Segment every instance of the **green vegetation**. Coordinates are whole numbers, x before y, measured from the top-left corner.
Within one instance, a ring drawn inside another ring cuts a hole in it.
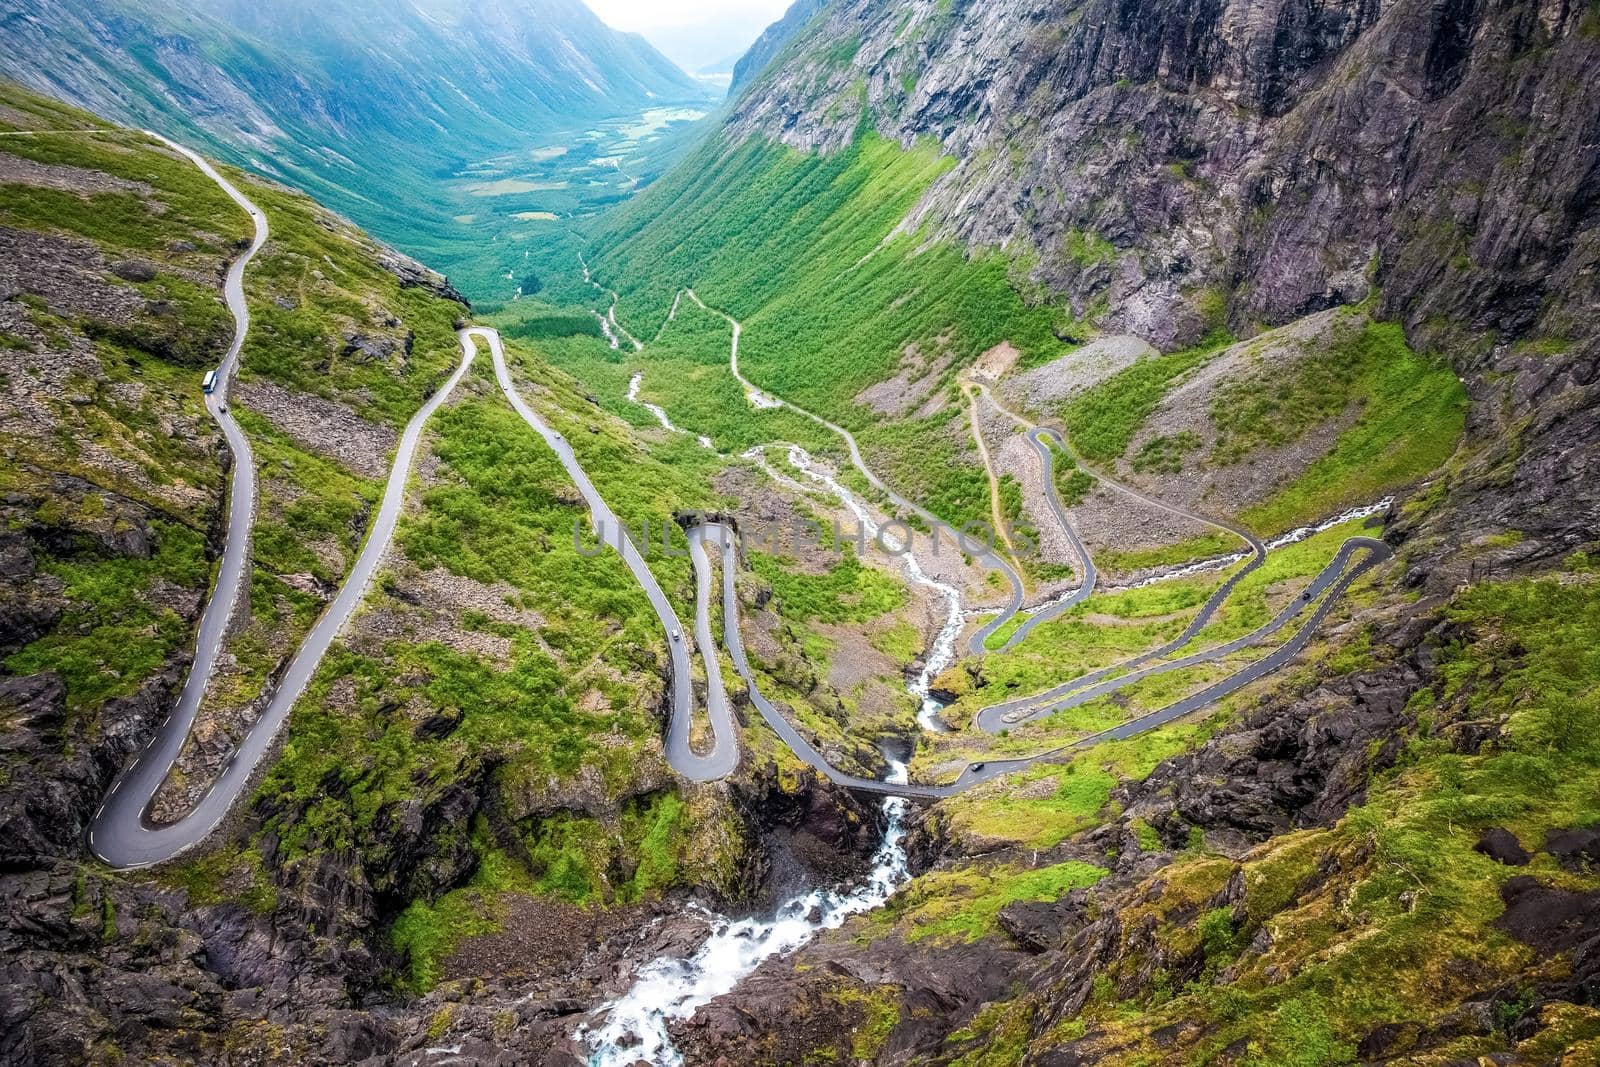
[[[760,444],[782,441],[800,444],[814,453],[843,449],[837,436],[791,410],[753,407],[729,368],[732,328],[723,318],[701,308],[685,296],[673,321],[633,364],[645,372],[641,395],[662,406],[676,425],[691,433],[708,435],[720,450],[736,454]]]
[[[875,627],[872,642],[874,647],[888,655],[898,663],[909,664],[922,650],[923,640],[921,632],[908,621],[902,620],[887,629]]]
[[[1186,430],[1174,435],[1153,437],[1144,444],[1132,460],[1133,469],[1141,473],[1177,474],[1182,472],[1184,456],[1199,449],[1202,443],[1199,437],[1191,431]]]
[[[1117,255],[1117,249],[1111,244],[1094,232],[1071,227],[1063,240],[1063,251],[1067,258],[1081,268],[1091,267],[1103,263],[1114,261]]]
[[[1023,513],[1024,502],[1022,485],[1010,472],[1001,474],[998,480],[998,498],[999,509],[1003,518],[1013,523],[1019,522]]]
[[[487,584],[508,581],[553,615],[545,624],[562,632],[560,646],[580,652],[611,628],[612,620],[629,620],[640,628],[629,636],[648,643],[650,629],[657,626],[640,589],[613,552],[585,559],[574,546],[574,523],[588,536],[588,522],[556,457],[509,406],[488,400],[462,402],[436,414],[438,440],[435,453],[455,476],[423,492],[423,513],[403,525],[398,538],[408,557],[423,569],[438,566]]]
[[[328,225],[325,211],[303,197],[271,187],[251,186],[249,196],[271,219],[272,241],[246,272],[245,282],[253,323],[242,355],[242,375],[267,377],[290,389],[339,400],[370,419],[402,424],[442,384],[461,358],[453,323],[466,309],[421,288],[402,286],[399,279],[378,265],[378,248],[354,230]],[[381,359],[353,346],[353,336],[389,340],[393,353]]]
[[[344,567],[333,568],[308,545],[313,542],[337,544],[343,551],[345,560],[353,560],[366,534],[368,511],[376,505],[381,495],[381,483],[355,475],[338,462],[300,447],[265,418],[235,403],[232,413],[249,437],[261,471],[259,517],[252,533],[252,551],[260,564],[276,574],[309,573],[329,584],[342,580]]]
[[[915,941],[927,938],[943,941],[970,942],[996,931],[996,915],[1007,904],[1019,901],[1054,900],[1073,889],[1092,885],[1107,873],[1105,869],[1077,860],[1035,869],[995,867],[980,871],[972,868],[935,872],[919,877],[898,892],[880,912],[873,915],[874,924],[893,924],[903,929],[908,940]]]
[[[944,713],[947,721],[959,723],[983,706],[1043,692],[1090,671],[1113,666],[1177,636],[1224,576],[1215,572],[1112,593],[1101,593],[1036,629],[1028,641],[1009,651],[990,651],[976,668],[968,666],[947,671],[935,683],[956,698]],[[1006,730],[996,737],[965,732],[944,736],[919,754],[912,769],[924,771],[952,759],[1038,752],[1165,706],[1216,681],[1262,655],[1297,631],[1293,622],[1264,644],[1238,651],[1219,663],[1194,665],[1150,675],[1113,692]],[[1242,579],[1208,624],[1171,659],[1245,635],[1268,622],[1331,559],[1345,539],[1360,530],[1359,519],[1273,552],[1266,563]],[[1059,825],[1070,833],[1097,809],[1079,807],[1086,794],[1064,791],[1059,797]],[[1040,818],[1050,819],[1046,806],[1033,806]],[[1008,838],[1013,833],[997,823],[993,831]],[[1346,647],[1359,653],[1358,641]],[[959,797],[950,807],[962,808]],[[1075,781],[1071,790],[1086,788]]]
[[[1217,334],[1196,347],[1167,354],[1143,358],[1069,400],[1061,413],[1074,447],[1089,460],[1097,462],[1114,461],[1124,454],[1137,431],[1181,377],[1206,363],[1233,339],[1224,334]]]
[[[417,469],[419,507],[404,517],[389,568],[291,716],[281,753],[250,802],[263,824],[258,837],[167,866],[149,877],[184,890],[196,906],[234,899],[265,913],[279,904],[261,854],[289,872],[335,849],[358,857],[374,893],[402,913],[393,941],[409,954],[407,987],[425,988],[459,936],[492,930],[510,892],[590,906],[633,902],[681,884],[730,886],[742,840],[721,803],[659,790],[660,625],[614,553],[587,560],[572,544],[589,515],[549,448],[500,400],[483,357],[453,402],[429,424],[433,456]],[[119,133],[111,144],[85,138],[5,139],[0,151],[139,183],[110,195],[8,190],[0,222],[94,240],[127,281],[127,307],[100,323],[26,291],[6,383],[25,393],[77,334],[90,338],[94,361],[75,356],[53,422],[8,434],[0,481],[16,529],[40,536],[40,581],[60,583],[64,612],[49,633],[7,654],[7,673],[61,673],[72,717],[65,747],[93,737],[101,704],[136,691],[193,642],[190,617],[211,576],[206,540],[223,492],[217,437],[200,401],[198,367],[216,361],[232,324],[208,279],[248,236],[247,217],[192,165]],[[379,269],[377,246],[302,198],[232,176],[271,218],[273,236],[245,277],[254,320],[241,373],[328,398],[391,426],[407,420],[461,358],[452,325],[464,309]],[[333,584],[363,538],[378,485],[235,404],[262,471],[248,612],[206,706],[250,700],[321,607],[276,577],[301,572]],[[568,436],[605,495],[630,521],[719,502],[709,480],[723,461],[680,439],[648,448],[586,400],[562,371],[528,357],[529,345],[595,345],[591,329],[550,310],[509,348],[526,395]],[[607,817],[572,814],[568,801],[576,778],[618,802]],[[686,565],[660,560],[663,585],[682,602]],[[399,842],[394,826],[427,810],[428,833]],[[440,885],[464,851],[472,860],[465,886]],[[463,797],[482,805],[476,822],[452,821]]]
[[[200,713],[202,717],[216,709],[246,705],[263,692],[275,670],[310,630],[324,606],[323,601],[285,583],[276,576],[257,567],[251,571],[246,614],[237,622],[227,644],[227,653],[231,658],[220,665],[210,679]]]
[[[189,239],[202,226],[213,226],[226,235],[248,234],[248,221],[234,204],[185,160],[166,159],[161,171],[144,179],[164,190],[174,188],[184,193],[175,211],[155,212],[146,195],[126,191],[83,194],[24,184],[0,184],[0,222],[18,228],[71,233],[110,248],[153,253],[164,249],[169,241]],[[114,167],[115,150],[93,138],[17,138],[5,146],[6,153],[44,163],[55,163],[102,170],[115,175],[122,171],[134,172],[131,166]],[[152,144],[139,134],[118,134],[105,140]],[[140,162],[156,154],[152,152],[139,154]],[[179,178],[177,171],[191,171]]]
[[[1388,490],[1416,481],[1440,467],[1451,456],[1464,429],[1467,401],[1464,386],[1444,362],[1412,353],[1398,324],[1368,322],[1358,331],[1339,336],[1327,357],[1330,364],[1343,370],[1326,372],[1331,377],[1346,375],[1351,382],[1345,393],[1362,406],[1355,424],[1341,434],[1330,451],[1295,480],[1240,516],[1244,523],[1259,532],[1270,534],[1333,513],[1343,506],[1372,501]],[[1245,433],[1254,436],[1285,432],[1278,427],[1295,425],[1319,404],[1299,397],[1299,387],[1288,385],[1290,398],[1267,401],[1246,424]]]
[[[407,971],[400,984],[413,993],[424,993],[441,979],[444,962],[465,938],[498,933],[514,896],[543,896],[583,906],[631,903],[678,883],[690,874],[705,875],[715,858],[697,850],[693,836],[696,825],[684,800],[673,791],[629,799],[613,823],[574,813],[561,813],[537,820],[526,840],[528,865],[491,844],[493,836],[482,816],[475,827],[472,844],[479,854],[479,863],[470,881],[431,902],[416,900],[395,920],[390,932],[391,943],[407,959]]]
[[[1058,764],[1042,764],[944,802],[942,817],[950,832],[968,839],[989,843],[1006,842],[1025,848],[1049,848],[1103,821],[1112,789],[1127,782],[1142,780],[1163,760],[1199,745],[1221,725],[1223,718],[1215,716],[1208,721],[1173,724],[1124,741],[1108,742]],[[1054,782],[1053,792],[1040,787],[1040,782]],[[1155,851],[1160,842],[1152,841],[1143,847]]]
[[[192,858],[188,858],[162,868],[156,876],[161,882],[184,889],[192,906],[214,905],[228,901],[237,901],[258,914],[270,914],[277,906],[278,894],[263,866],[262,856],[255,848],[219,847]]]
[[[480,361],[458,399],[435,415],[437,474],[421,491],[422,510],[404,520],[397,538],[406,562],[381,581],[366,610],[427,625],[411,613],[421,569],[441,569],[478,583],[483,595],[443,627],[443,634],[484,634],[488,645],[422,637],[385,641],[379,648],[334,648],[292,717],[284,755],[260,791],[279,814],[268,825],[290,857],[328,848],[359,847],[402,900],[409,898],[405,872],[387,869],[381,828],[400,805],[429,801],[465,781],[500,795],[504,810],[522,810],[583,773],[612,795],[627,796],[644,771],[639,755],[658,735],[652,710],[663,633],[636,583],[612,551],[588,559],[573,545],[575,524],[587,534],[587,512],[555,456],[490,387],[487,361]],[[729,877],[722,846],[686,853],[684,840],[710,817],[670,794],[627,806],[613,819],[554,813],[531,818],[514,829],[527,862],[504,852],[505,829],[472,837],[480,867],[469,883],[434,900],[415,899],[394,928],[395,943],[410,955],[410,987],[426,987],[461,936],[495,930],[510,893],[546,896],[581,904],[621,903],[668,888],[686,877],[715,881]],[[700,465],[663,463],[589,408],[564,375],[513,347],[509,354],[525,395],[567,436],[600,488],[625,519],[710,503]],[[668,591],[681,597],[688,569],[681,559],[655,563]]]
[[[947,713],[956,718],[984,705],[1040,691],[1084,673],[1131,656],[1178,635],[1221,578],[1216,575],[1201,575],[1131,590],[1097,593],[1063,614],[1038,626],[1026,641],[1010,651],[986,653],[976,679],[965,669],[950,670],[939,678],[939,686],[958,697]]]
[[[208,583],[209,569],[203,536],[186,527],[159,520],[153,524],[154,550],[149,559],[130,558],[89,550],[45,561],[41,569],[62,581],[66,609],[53,631],[22,647],[3,662],[8,674],[23,675],[49,670],[61,675],[66,685],[68,710],[86,715],[111,698],[131,694],[190,639],[189,622],[165,603],[157,591],[165,584],[185,589],[201,589]],[[53,503],[41,511],[40,518],[47,519]]]
[[[599,339],[603,337],[603,331],[598,320],[592,314],[522,306],[516,309],[517,315],[500,329],[504,336],[536,341],[583,336]]]
[[[1069,452],[1052,445],[1053,460],[1052,467],[1055,488],[1064,506],[1070,508],[1079,506],[1096,485],[1096,479],[1088,472],[1082,469]]]
[[[891,1032],[900,1019],[899,995],[893,987],[885,986],[863,989],[852,986],[842,986],[827,993],[827,999],[838,1005],[855,1010],[860,1018],[851,1035],[851,1054],[857,1062],[875,1060],[884,1050]]]
[[[1506,989],[1494,1025],[1457,1036],[1447,1048],[1454,1057],[1476,1057],[1517,1047],[1510,1029],[1532,1002],[1512,994],[1540,962],[1534,949],[1497,928],[1504,882],[1525,875],[1573,891],[1600,887],[1593,870],[1564,870],[1546,853],[1521,868],[1499,864],[1473,849],[1484,829],[1504,826],[1533,852],[1549,830],[1594,824],[1600,785],[1600,588],[1591,575],[1575,568],[1560,576],[1473,585],[1442,610],[1452,637],[1434,647],[1439,663],[1432,683],[1409,698],[1416,726],[1403,735],[1395,764],[1378,772],[1364,800],[1333,827],[1276,835],[1240,861],[1196,854],[1163,869],[1150,886],[1134,890],[1119,912],[1126,944],[1074,1027],[1103,1035],[1116,1063],[1147,1062],[1173,1053],[1154,1036],[1178,1021],[1195,1028],[1180,1052],[1185,1061],[1209,1062],[1231,1047],[1244,1063],[1322,1067],[1351,1062],[1360,1039],[1379,1025],[1414,1021],[1426,1029],[1484,989]],[[1585,1008],[1545,1017],[1537,1048],[1576,1047],[1600,1034],[1600,1019]],[[1497,738],[1483,746],[1458,744],[1458,723],[1500,722]],[[1026,997],[997,1006],[989,1025],[1002,1028],[1028,1016],[1035,1002]],[[1217,907],[1218,894],[1230,881],[1244,888],[1237,905]],[[1163,979],[1159,967],[1198,976],[1185,984]],[[1319,683],[1314,671],[1298,684],[1307,689]]]
[[[1096,563],[1104,572],[1124,574],[1147,569],[1172,566],[1241,552],[1249,548],[1241,537],[1221,531],[1214,532],[1170,544],[1130,550],[1102,549],[1096,553]]]
[[[764,553],[755,552],[750,555],[751,569],[771,586],[784,619],[838,623],[865,623],[897,610],[906,602],[905,586],[881,569],[862,564],[853,553],[846,552],[826,573],[812,575],[785,567],[778,558]]]
[[[837,421],[858,434],[873,466],[890,484],[953,524],[987,517],[988,489],[983,473],[964,456],[950,422],[960,416],[960,405],[890,421],[877,417],[853,398],[869,385],[895,375],[909,345],[931,358],[949,355],[945,377],[1004,340],[1028,356],[1065,350],[1052,331],[1069,317],[1062,308],[1028,305],[1009,283],[1009,262],[995,254],[968,256],[962,249],[915,234],[890,236],[924,189],[950,165],[930,144],[907,150],[864,133],[847,150],[815,157],[754,140],[732,147],[715,143],[603,222],[592,261],[598,274],[623,294],[619,312],[639,337],[653,336],[679,288],[692,284],[703,299],[744,321],[740,368],[761,387]],[[684,408],[661,399],[676,420]],[[669,387],[646,376],[653,391]],[[707,432],[683,414],[686,427]]]

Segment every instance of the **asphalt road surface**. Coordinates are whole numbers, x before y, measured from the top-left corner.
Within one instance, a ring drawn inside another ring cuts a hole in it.
[[[1303,649],[1337,600],[1357,577],[1391,555],[1386,545],[1371,538],[1352,538],[1300,596],[1260,629],[1233,641],[1167,661],[1196,636],[1241,579],[1265,560],[1266,548],[1249,532],[1158,502],[1091,470],[1104,483],[1146,503],[1237,533],[1252,546],[1252,559],[1217,589],[1182,635],[1140,657],[1082,676],[1044,693],[983,709],[978,725],[994,731],[1094,698],[1158,673],[1221,659],[1274,635],[1316,603],[1310,617],[1285,644],[1199,693],[1095,736],[1032,757],[972,762],[949,784],[891,784],[836,770],[759,690],[742,644],[736,586],[738,555],[731,529],[713,522],[689,529],[697,595],[694,639],[704,664],[710,744],[696,748],[689,637],[636,544],[591,482],[567,441],[523,401],[511,378],[500,336],[492,329],[477,327],[460,330],[461,362],[446,383],[416,412],[403,433],[378,512],[351,573],[293,658],[266,708],[212,785],[190,812],[174,822],[156,825],[147,818],[152,799],[179,757],[215,666],[246,574],[255,496],[254,458],[247,439],[227,409],[227,396],[251,322],[242,284],[244,270],[269,237],[266,216],[206,161],[183,146],[150,134],[193,162],[251,217],[255,232],[250,248],[229,267],[223,291],[236,328],[206,407],[223,431],[232,459],[224,554],[199,626],[194,661],[178,701],[148,746],[114,782],[87,833],[90,851],[115,868],[132,868],[164,861],[199,843],[221,822],[251,778],[332,643],[360,603],[391,541],[406,499],[407,484],[426,423],[468,371],[481,341],[490,351],[498,384],[515,410],[554,452],[587,504],[595,533],[611,541],[642,588],[666,632],[670,665],[671,711],[665,754],[676,771],[693,781],[715,781],[732,772],[740,761],[737,726],[722,680],[711,621],[713,557],[721,561],[724,646],[761,717],[803,761],[843,787],[926,800],[946,797],[993,778],[1095,743],[1128,737],[1182,717],[1280,668]],[[1022,641],[1036,626],[1092,595],[1098,574],[1053,485],[1054,448],[1068,446],[1054,431],[1030,428],[1027,436],[1043,463],[1048,504],[1082,562],[1083,579],[1075,592],[1035,613],[1008,635],[1004,648]],[[731,324],[730,370],[757,403],[788,408],[836,433],[846,443],[853,466],[894,506],[938,529],[939,519],[892,491],[867,467],[854,436],[838,425],[763,392],[740,374],[737,363],[741,325],[686,290],[688,297]],[[1007,604],[970,639],[974,653],[1022,611],[1023,585],[1017,572],[992,548],[969,553],[1007,578],[1011,588]]]
[[[671,710],[665,754],[675,771],[695,781],[710,781],[726,776],[738,765],[739,753],[736,725],[722,690],[714,643],[709,640],[709,621],[703,618],[707,596],[701,595],[697,608],[697,630],[701,631],[699,643],[706,670],[708,689],[707,711],[714,739],[710,752],[698,753],[691,742],[694,710],[689,656],[682,624],[636,544],[604,500],[576,458],[569,443],[524,402],[511,380],[499,334],[483,327],[464,330],[464,336],[482,338],[490,348],[497,380],[514,408],[555,453],[590,509],[592,528],[617,550],[645,593],[665,629],[671,667]]]
[[[711,580],[709,558],[721,557],[725,648],[754,705],[768,724],[801,760],[838,785],[857,790],[924,800],[934,800],[955,795],[983,782],[1108,741],[1128,738],[1180,719],[1281,668],[1301,652],[1351,583],[1393,553],[1382,541],[1366,537],[1350,538],[1305,591],[1263,627],[1244,637],[1141,673],[1130,673],[1105,682],[1092,692],[1085,691],[1076,702],[1107,694],[1156,673],[1219,659],[1265,640],[1316,603],[1313,614],[1290,639],[1266,655],[1204,689],[1150,713],[1078,741],[1026,757],[970,762],[951,783],[939,784],[894,783],[848,774],[833,767],[761,692],[743,649],[735,580],[739,563],[735,535],[725,524],[709,523],[690,528],[689,537],[696,573],[701,616],[705,615]],[[711,638],[708,627],[702,639]]]
[[[868,467],[857,441],[850,431],[808,410],[765,392],[742,375],[737,362],[743,324],[730,315],[706,305],[690,288],[685,293],[701,308],[724,319],[731,325],[730,371],[758,406],[785,408],[829,430],[844,441],[852,464],[872,486],[902,512],[917,516],[933,531],[945,525],[936,515],[896,493]],[[973,542],[960,547],[989,570],[1000,572],[1010,586],[1009,597],[998,615],[970,638],[969,647],[974,654],[982,652],[989,636],[1006,626],[1021,610],[1024,602],[1024,587],[1019,574],[992,546]]]
[[[249,253],[230,267],[225,294],[236,319],[236,334],[220,376],[223,382],[207,401],[228,437],[235,458],[226,546],[220,575],[202,617],[196,657],[177,706],[133,764],[118,777],[89,828],[88,841],[91,851],[114,868],[141,867],[168,859],[202,841],[220,822],[240,795],[333,641],[361,601],[390,542],[405,501],[407,481],[426,421],[451,393],[472,361],[475,348],[463,337],[461,363],[444,385],[412,416],[399,443],[385,493],[362,550],[340,590],[297,651],[272,698],[210,788],[186,815],[174,822],[156,825],[147,818],[149,804],[181,752],[217,657],[248,560],[246,553],[254,490],[253,463],[247,442],[224,408],[227,382],[233,373],[249,324],[241,283],[244,266],[266,238],[265,217],[204,161],[176,145],[250,212],[257,225],[257,238]]]

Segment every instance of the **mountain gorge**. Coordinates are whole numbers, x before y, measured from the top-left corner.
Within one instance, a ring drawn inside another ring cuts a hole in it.
[[[506,229],[475,254],[536,282],[472,311],[449,282],[279,182],[398,220],[406,189],[554,114],[600,116],[678,84],[617,34],[560,56],[588,12],[552,4],[542,27],[495,3],[266,6],[195,0],[184,9],[13,11],[0,32],[64,58],[49,87],[117,120],[154,108],[273,181],[226,171],[273,227],[243,280],[252,319],[228,405],[253,443],[259,488],[245,585],[198,716],[147,817],[181,817],[230,765],[363,548],[409,423],[430,408],[392,543],[256,774],[206,841],[147,869],[114,869],[86,851],[119,779],[178,699],[227,525],[229,454],[197,387],[229,340],[222,272],[247,247],[250,217],[171,148],[9,85],[0,97],[0,355],[7,385],[0,575],[0,1061],[137,1062],[1108,1064],[1590,1064],[1600,1059],[1600,273],[1600,7],[1577,0],[1076,0],[1072,3],[801,0],[738,66],[735,99],[678,163],[572,227]],[[598,493],[648,558],[590,546]],[[938,524],[993,526],[994,543],[938,553]],[[160,99],[123,99],[130,64],[154,63]],[[385,186],[377,149],[412,152],[405,182]],[[462,329],[475,321],[504,339],[503,365]],[[214,27],[247,52],[218,56]]]
[[[258,4],[205,0],[172,4],[122,0],[109,4],[54,0],[0,8],[0,73],[119,122],[158,129],[316,196],[396,244],[452,261],[449,253],[470,242],[452,216],[465,210],[443,195],[444,181],[475,162],[532,149],[597,122],[667,105],[708,103],[707,91],[639,37],[610,30],[579,0],[541,0],[533,5],[486,0],[390,4],[352,0]]]

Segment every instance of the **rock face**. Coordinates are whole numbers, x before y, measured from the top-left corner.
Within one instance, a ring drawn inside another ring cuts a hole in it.
[[[1255,910],[1260,878],[1306,835],[1280,835],[1334,826],[1365,799],[1367,786],[1423,735],[1461,755],[1494,745],[1497,727],[1472,718],[1470,702],[1423,725],[1405,695],[1445,686],[1437,651],[1464,638],[1435,602],[1423,601],[1377,620],[1373,640],[1382,664],[1272,699],[1192,752],[1166,760],[1145,780],[1114,791],[1109,821],[1066,845],[1103,858],[1112,873],[1098,885],[1048,899],[1007,902],[996,915],[998,934],[966,945],[905,940],[868,922],[825,936],[790,957],[775,959],[674,1031],[690,1062],[741,1062],[741,1048],[771,1062],[865,1058],[878,1063],[949,1062],[1005,1036],[1015,1062],[1039,1065],[1199,1061],[1196,1044],[1209,1027],[1191,1018],[1153,1024],[1134,1010],[1115,1033],[1072,1027],[1088,1004],[1111,997],[1138,1005],[1193,983],[1203,988],[1231,981],[1201,939],[1171,936],[1203,916],[1224,918],[1240,939],[1228,951],[1239,969],[1272,950],[1276,923]],[[1491,1035],[1508,1027],[1514,1041],[1532,1040],[1573,1005],[1592,1006],[1600,989],[1600,915],[1594,894],[1553,887],[1545,874],[1510,876],[1500,887],[1505,909],[1493,926],[1548,959],[1565,955],[1572,964],[1531,972],[1529,984],[1476,991],[1435,1017],[1377,1026],[1360,1043],[1364,1063],[1444,1049],[1463,1035]],[[1345,906],[1352,888],[1371,876],[1372,845],[1321,847],[1298,868],[1283,909]],[[1600,851],[1600,832],[1592,829],[1553,830],[1538,848],[1572,872],[1591,872]],[[962,862],[940,838],[936,809],[906,841],[916,869]],[[1506,830],[1487,831],[1478,850],[1503,864],[1527,864],[1530,853]],[[1201,837],[1208,858],[1181,866],[1177,850],[1193,846]],[[984,1032],[978,1020],[1017,1005],[1000,1029]],[[1134,824],[1155,828],[1161,840],[1153,845],[1136,834]],[[860,1054],[863,1033],[875,1033],[870,1057]],[[1289,979],[1267,968],[1272,984]]]
[[[833,1057],[922,1063],[939,1055],[994,1002],[1028,990],[1031,1016],[1013,1022],[1018,1040],[1052,1035],[1046,1063],[1092,1063],[1105,1047],[1065,1029],[1113,972],[1129,997],[1215,977],[1201,947],[1161,945],[1151,904],[1170,897],[1159,870],[1198,834],[1223,875],[1173,908],[1234,922],[1245,913],[1241,857],[1289,832],[1334,826],[1420,734],[1410,696],[1441,683],[1436,651],[1459,639],[1437,598],[1464,578],[1459,548],[1486,527],[1520,532],[1476,555],[1473,565],[1528,568],[1592,542],[1600,509],[1600,350],[1596,346],[1597,37],[1592,7],[1569,0],[1127,0],[800,4],[760,47],[784,55],[736,104],[730,128],[824,151],[842,145],[867,119],[886,137],[937,137],[959,161],[912,216],[977,245],[1021,237],[1043,251],[1036,278],[1116,325],[1170,347],[1219,326],[1286,322],[1371,292],[1423,343],[1450,352],[1473,394],[1472,452],[1444,477],[1452,505],[1395,516],[1418,602],[1369,621],[1378,664],[1287,693],[1113,797],[1118,815],[1084,843],[1113,867],[1104,884],[1049,900],[1011,900],[994,917],[1000,936],[955,946],[841,934],[767,966],[677,1031],[691,1062],[797,1061],[825,1047]],[[566,961],[515,981],[471,980],[404,1003],[383,984],[396,965],[383,931],[406,901],[436,899],[474,874],[473,834],[535,813],[503,811],[492,757],[451,767],[445,787],[384,802],[355,846],[292,847],[268,833],[251,839],[259,859],[181,892],[140,876],[109,877],[80,862],[82,829],[115,770],[144,742],[182,676],[178,659],[75,723],[59,672],[35,670],[0,683],[0,1061],[50,1064],[99,1059],[425,1063],[449,1046],[476,1062],[568,1062],[579,1013],[626,983],[625,960],[693,945],[699,927],[644,913],[629,931],[584,937]],[[774,769],[757,768],[733,790],[738,832],[766,838],[735,877],[752,890],[847,876],[880,832],[872,810],[809,781],[785,792]],[[0,653],[24,646],[60,621],[59,579],[39,566],[40,546],[64,542],[110,558],[146,558],[154,549],[149,512],[108,499],[110,522],[69,527],[35,520],[38,501],[8,498],[0,540]],[[1540,997],[1593,1003],[1597,990],[1595,896],[1503,871],[1501,931],[1539,953],[1569,953],[1573,967],[1538,988]],[[1600,859],[1597,830],[1583,825],[1524,842],[1503,831],[1482,837],[1485,861],[1586,875]],[[1373,1059],[1446,1043],[1456,1026],[1494,1024],[1511,991],[1491,991],[1427,1032],[1374,1028],[1359,1051]],[[66,276],[144,277],[142,264],[0,230],[0,251],[51,251]],[[1498,724],[1440,718],[1426,738],[1458,756],[1495,741]],[[346,356],[385,365],[405,356],[405,339],[365,331],[346,336]],[[1324,855],[1292,889],[1310,894],[1368,861],[1361,853]],[[383,263],[402,285],[452,295],[443,279],[398,256]],[[907,843],[919,869],[947,860],[933,819]],[[1180,1061],[1192,1033],[1177,1024],[1150,1035]],[[863,989],[892,988],[898,1015],[888,1027]],[[415,737],[448,737],[460,713],[425,718]],[[1264,953],[1274,934],[1257,922],[1240,953]],[[149,313],[126,286],[110,286],[107,301]],[[573,810],[588,798],[571,794],[539,803]],[[260,805],[243,816],[255,828],[278,813]],[[1109,367],[1143,349],[1100,350]],[[317,784],[324,795],[349,787],[336,773]]]
[[[1447,332],[1474,338],[1485,356],[1497,342],[1531,336],[1567,339],[1571,350],[1595,359],[1596,247],[1579,236],[1600,221],[1596,186],[1600,41],[1589,6],[1568,0],[1454,2],[1106,0],[1067,5],[1020,0],[904,7],[865,0],[834,4],[795,44],[795,51],[738,99],[729,129],[734,138],[756,133],[807,149],[831,150],[849,141],[863,122],[901,143],[933,136],[959,161],[906,224],[931,224],[977,245],[1024,238],[1041,251],[1037,279],[1071,295],[1080,313],[1105,298],[1105,322],[1166,346],[1195,339],[1217,322],[1278,324],[1382,289],[1385,308],[1437,344]]]
[[[442,298],[456,302],[470,308],[470,303],[448,280],[445,276],[390,248],[380,248],[377,252],[377,264],[400,280],[402,288],[420,288]]]

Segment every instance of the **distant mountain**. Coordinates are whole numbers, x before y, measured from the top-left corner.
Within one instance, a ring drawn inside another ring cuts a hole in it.
[[[699,75],[731,74],[732,70],[743,57],[744,53],[740,52],[727,55],[716,61],[702,66],[696,69],[695,73]]]
[[[532,137],[661,104],[705,101],[711,93],[636,35],[614,32],[578,0],[272,0],[0,0],[0,73],[117,121],[156,128],[305,189],[388,238],[422,224],[428,208],[427,188],[468,161],[526,145]]]
[[[827,6],[828,0],[796,0],[781,19],[769,26],[733,67],[732,91],[736,91],[753,80],[815,16]]]
[[[729,73],[733,64],[784,9],[788,0],[709,0],[695,11],[678,11],[657,17],[634,15],[639,31],[649,42],[686,71],[701,73]],[[603,13],[611,9],[609,4],[596,0],[596,8]]]

